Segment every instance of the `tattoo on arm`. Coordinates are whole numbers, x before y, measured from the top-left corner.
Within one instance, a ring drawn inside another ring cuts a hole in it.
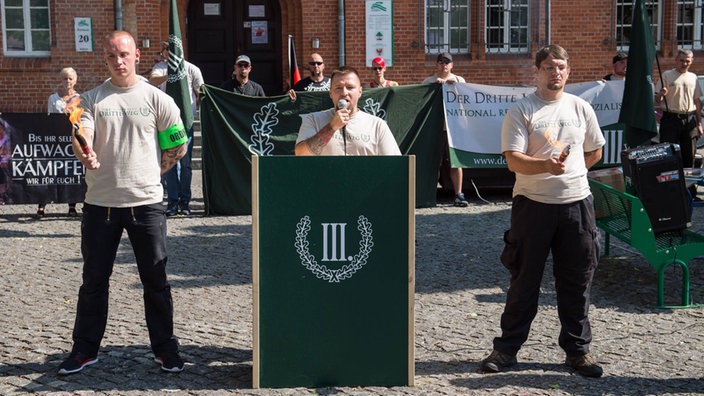
[[[308,148],[311,152],[316,155],[320,155],[324,147],[328,144],[332,137],[335,132],[329,124],[325,125],[318,133],[305,141]]]
[[[162,151],[161,162],[161,173],[162,175],[171,168],[185,155],[187,148],[185,143],[178,146]]]

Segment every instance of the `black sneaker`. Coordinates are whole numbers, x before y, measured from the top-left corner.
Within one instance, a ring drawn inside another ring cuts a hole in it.
[[[58,374],[62,375],[66,375],[79,372],[86,366],[94,364],[98,362],[98,357],[91,357],[80,352],[72,352],[66,360],[63,361],[59,367]]]
[[[488,372],[497,373],[503,370],[501,369],[511,367],[517,364],[517,360],[515,356],[508,355],[500,352],[494,349],[491,354],[480,363],[480,368],[481,372]]]
[[[597,378],[601,377],[603,373],[603,369],[599,366],[594,358],[588,354],[583,355],[575,357],[567,357],[565,363],[568,366],[576,370],[581,375],[586,377]]]
[[[455,196],[454,205],[454,206],[459,207],[466,207],[470,204],[469,203],[465,198],[464,194],[460,192]]]
[[[182,207],[181,209],[180,207],[179,214],[186,216],[189,216],[191,213],[190,209],[187,207]]]
[[[166,215],[166,216],[170,217],[175,216],[178,214],[178,208],[176,204],[170,204],[167,206]]]
[[[170,352],[159,356],[155,356],[154,361],[160,364],[163,371],[170,372],[180,372],[184,370],[184,363],[180,356],[178,352]]]

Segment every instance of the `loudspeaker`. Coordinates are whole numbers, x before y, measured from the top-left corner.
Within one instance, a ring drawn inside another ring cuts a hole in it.
[[[683,230],[691,225],[690,199],[686,187],[679,144],[662,143],[656,145],[623,150],[621,155],[626,192],[640,198],[652,224],[654,233],[658,233]]]

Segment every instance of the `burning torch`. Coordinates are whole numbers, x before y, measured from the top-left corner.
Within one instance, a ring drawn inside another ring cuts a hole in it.
[[[81,99],[77,98],[69,103],[66,108],[66,112],[72,125],[73,134],[75,138],[78,142],[84,154],[89,155],[91,150],[87,143],[85,139],[80,132],[82,128],[80,121],[80,118],[83,112],[83,108],[77,106]]]
[[[544,133],[545,138],[552,147],[558,149],[562,147],[562,143],[559,142],[553,138],[550,133],[552,127],[549,127]],[[563,148],[558,158],[559,162],[564,162],[570,153],[571,145],[567,143]]]

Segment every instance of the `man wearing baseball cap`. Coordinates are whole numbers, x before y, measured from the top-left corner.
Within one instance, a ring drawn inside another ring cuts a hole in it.
[[[386,69],[385,62],[382,57],[377,57],[372,60],[373,80],[367,84],[367,88],[387,87],[400,85],[396,81],[386,80],[384,76]]]
[[[627,61],[628,55],[623,52],[619,52],[612,58],[613,69],[613,73],[606,75],[603,79],[608,81],[613,80],[624,80],[626,77],[627,65]]]
[[[249,75],[252,68],[252,64],[250,58],[246,55],[239,55],[237,58],[233,67],[232,79],[225,82],[219,87],[222,89],[248,96],[257,96],[262,97],[266,96],[264,91],[261,85],[249,79]]]
[[[424,84],[438,83],[442,84],[447,83],[449,84],[457,82],[464,83],[465,79],[452,73],[453,59],[451,53],[443,52],[437,56],[436,65],[436,70],[434,75],[430,76],[423,81]],[[454,168],[450,167],[450,176],[454,189],[455,197],[454,206],[461,207],[467,207],[469,204],[462,191],[463,176],[463,172],[462,168]],[[449,146],[447,140],[447,132],[443,129],[442,134],[443,143],[445,147],[445,151],[449,151]]]

